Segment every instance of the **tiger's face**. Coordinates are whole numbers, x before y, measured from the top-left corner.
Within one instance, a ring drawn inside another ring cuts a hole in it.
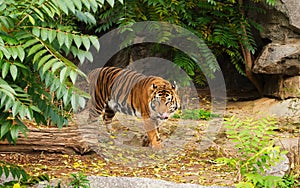
[[[150,113],[150,117],[153,119],[165,120],[172,116],[179,108],[180,107],[180,103],[179,98],[177,94],[177,89],[175,84],[173,85],[166,81],[162,82],[158,82],[154,83],[153,82],[150,89],[151,95],[149,103]]]

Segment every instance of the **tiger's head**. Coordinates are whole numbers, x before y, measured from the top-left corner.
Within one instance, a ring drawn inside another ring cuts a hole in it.
[[[165,80],[161,80],[159,79],[152,82],[148,92],[150,97],[148,102],[150,111],[150,117],[153,119],[165,120],[172,116],[180,107],[180,100],[178,95],[177,94],[177,87],[175,83],[173,84]]]

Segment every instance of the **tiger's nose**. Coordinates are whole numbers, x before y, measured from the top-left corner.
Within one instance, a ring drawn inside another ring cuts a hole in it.
[[[160,117],[160,119],[166,120],[167,118],[168,120],[169,114],[165,112],[166,113],[160,114],[162,113],[159,113]]]

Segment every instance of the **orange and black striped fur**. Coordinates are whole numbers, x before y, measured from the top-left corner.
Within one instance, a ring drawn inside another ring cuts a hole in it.
[[[160,77],[154,76],[146,76],[137,72],[130,70],[113,67],[105,67],[94,69],[88,76],[90,84],[90,96],[91,94],[89,117],[91,121],[97,120],[101,114],[105,125],[110,124],[116,112],[119,112],[143,118],[144,122],[144,126],[150,143],[153,148],[161,148],[162,146],[160,142],[158,131],[158,127],[160,120],[168,119],[180,106],[180,101],[176,91],[176,86],[171,84],[170,82]]]

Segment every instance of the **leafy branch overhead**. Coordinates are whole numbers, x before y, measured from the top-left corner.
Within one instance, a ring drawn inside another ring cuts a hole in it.
[[[192,0],[188,1],[180,0],[168,0],[164,1],[150,0],[144,0],[140,1],[127,1],[122,4],[118,3],[112,8],[106,5],[96,16],[100,18],[96,27],[91,29],[97,32],[105,32],[117,26],[122,26],[141,21],[162,21],[178,25],[192,32],[200,38],[202,38],[214,55],[220,59],[228,59],[223,57],[228,57],[236,69],[239,73],[248,77],[260,91],[259,85],[252,74],[248,73],[251,68],[250,56],[256,53],[256,43],[253,34],[253,29],[261,30],[261,26],[253,20],[245,13],[252,12],[265,12],[258,3],[265,2],[271,6],[275,6],[276,0],[254,0],[250,1],[238,0],[197,0],[199,1]],[[180,66],[192,77],[195,72],[199,72],[196,65],[193,67],[190,60],[188,64],[179,62],[186,62],[186,57],[181,54],[176,54],[172,60]],[[202,51],[205,60],[212,70],[216,70],[214,63],[214,59],[210,57],[205,57],[206,52]],[[200,80],[196,78],[196,82],[200,83],[204,80]],[[163,38],[171,38],[167,34]]]
[[[77,65],[66,57],[71,57],[78,60],[81,65],[85,60],[93,61],[93,57],[89,50],[92,45],[99,51],[100,45],[96,36],[82,34],[76,24],[78,22],[83,22],[91,26],[97,22],[93,15],[105,4],[104,0],[39,0],[24,1],[10,0],[0,0],[0,10],[2,13],[0,17],[0,98],[0,123],[1,127],[0,138],[2,140],[6,139],[10,142],[16,142],[19,131],[26,132],[26,127],[23,122],[27,119],[34,120],[38,123],[46,124],[50,121],[54,125],[61,127],[68,124],[68,118],[70,109],[76,110],[80,107],[85,107],[85,98],[89,96],[74,86],[78,76],[85,77],[85,74],[78,69]],[[107,0],[108,4],[114,6],[114,0]]]

